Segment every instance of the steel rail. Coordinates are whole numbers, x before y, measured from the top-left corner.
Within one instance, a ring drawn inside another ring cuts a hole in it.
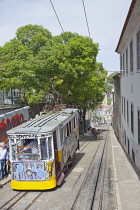
[[[96,209],[101,210],[103,206],[102,207],[103,203],[103,195],[104,189],[105,173],[106,167],[107,151],[107,146],[108,142],[107,139],[108,131],[106,136],[105,143],[103,150],[102,156],[100,164],[100,166],[97,178],[96,186],[92,202],[91,207],[90,209],[93,210],[95,209],[94,206],[95,199],[97,203],[97,199],[94,198],[98,196],[99,196],[98,204],[98,208],[97,206]]]
[[[33,200],[31,203],[30,201],[30,204],[23,210],[28,210],[35,202],[43,193],[44,192],[40,192]]]
[[[88,169],[88,170],[82,183],[79,189],[74,201],[72,205],[71,210],[74,210],[75,208],[75,206],[79,197],[81,192],[82,192],[83,186],[84,186],[88,176],[89,176],[89,169],[91,172],[91,167],[95,159],[97,153],[101,145],[101,142],[100,142],[96,151],[89,166]]]
[[[93,194],[89,196],[91,197],[88,199],[92,201],[88,204],[88,208],[85,209],[93,210],[92,209],[93,206],[96,193],[97,187],[99,176],[99,175],[101,172],[101,170],[103,162],[103,158],[105,153],[104,153],[106,145],[107,133],[105,137],[105,141],[103,147],[103,149],[102,146],[101,141],[100,143],[96,151],[96,152],[93,157],[85,177],[78,192],[72,205],[71,210],[77,209],[76,208],[76,204],[78,203],[78,199],[79,200],[81,195],[84,194],[84,189],[86,188],[86,184],[89,182],[92,177],[91,174],[94,174],[94,177],[92,182],[90,183],[93,184],[95,182],[94,186],[89,186],[92,188],[94,187]],[[95,175],[95,169],[94,162],[97,154],[101,149],[102,147],[102,152],[100,159],[99,164],[97,164],[97,172]],[[102,197],[100,193],[100,199],[101,201],[101,197]]]
[[[22,193],[24,192],[18,192],[17,194],[10,199],[0,207],[0,209],[4,209],[2,208],[6,207],[6,205],[16,198],[18,196],[21,194],[24,194],[22,195],[15,201],[7,208],[5,209],[8,210],[16,204],[19,200],[25,196],[25,194],[29,193],[28,192]]]
[[[90,142],[87,141],[93,140],[93,136],[88,136],[86,140],[83,140],[85,141],[81,144],[80,145],[80,149],[86,142],[87,144],[86,143],[85,147],[83,147],[80,151],[80,153]]]

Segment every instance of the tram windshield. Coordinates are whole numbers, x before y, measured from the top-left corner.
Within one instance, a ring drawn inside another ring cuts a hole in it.
[[[48,138],[30,139],[11,139],[11,159],[14,160],[22,160],[20,161],[29,160],[44,160],[51,159],[52,157],[52,137],[46,137]]]
[[[31,141],[26,139],[26,143],[25,141],[24,146],[17,146],[17,155],[19,160],[25,159],[32,160],[38,160],[39,156],[39,150],[38,143],[37,139],[31,140]]]

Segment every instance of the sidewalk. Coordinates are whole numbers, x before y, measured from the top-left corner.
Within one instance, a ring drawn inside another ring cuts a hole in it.
[[[117,200],[118,210],[140,210],[140,181],[138,176],[127,158],[127,157],[120,144],[117,140],[113,130],[111,126],[110,128],[110,132],[112,147],[113,157],[113,161],[115,176],[115,182],[116,188]]]

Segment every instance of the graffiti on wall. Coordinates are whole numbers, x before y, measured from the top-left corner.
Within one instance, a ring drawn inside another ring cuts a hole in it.
[[[15,110],[14,111],[4,114],[0,115],[0,142],[2,141],[7,142],[8,140],[8,138],[6,132],[11,129],[27,121],[29,117],[28,116],[28,106],[26,109],[25,107],[17,110]]]

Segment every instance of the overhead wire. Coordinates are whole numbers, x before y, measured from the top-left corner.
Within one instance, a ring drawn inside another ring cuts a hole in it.
[[[86,22],[89,36],[90,38],[90,33],[88,21],[87,17],[86,10],[84,2],[84,0],[82,0],[84,11]],[[52,0],[50,0],[50,2],[54,11],[58,21],[63,33],[64,33],[64,30],[58,16],[54,6],[52,2]]]
[[[50,1],[50,2],[54,11],[58,21],[61,28],[64,34],[64,30],[59,19],[55,9],[53,4],[51,0]]]
[[[89,33],[89,37],[90,37],[90,33],[88,21],[87,17],[86,12],[84,1],[85,0],[82,0],[83,4],[84,11],[86,20],[88,32]]]

